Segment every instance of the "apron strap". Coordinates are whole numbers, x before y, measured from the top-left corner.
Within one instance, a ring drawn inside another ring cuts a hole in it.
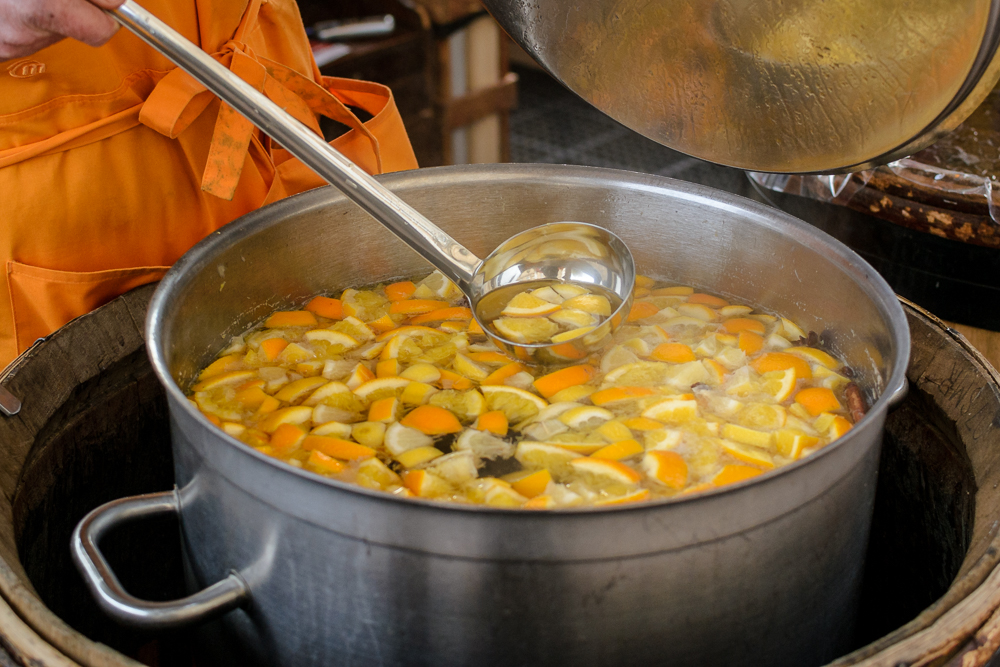
[[[381,173],[381,159],[377,139],[345,105],[328,90],[289,68],[265,58],[259,58],[242,39],[255,24],[261,0],[252,0],[236,33],[213,57],[306,125],[318,135],[323,136],[315,114],[325,115],[346,125],[366,136],[371,145],[377,168]],[[251,123],[223,102],[217,116],[201,186],[201,190],[230,201],[235,194],[255,128]],[[144,104],[139,118],[140,122],[168,137],[175,138],[185,131],[205,110],[215,97],[200,84],[180,69],[174,69],[155,86]]]

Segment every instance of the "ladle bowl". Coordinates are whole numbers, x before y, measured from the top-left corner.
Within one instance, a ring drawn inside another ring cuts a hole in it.
[[[563,222],[536,227],[505,241],[484,262],[389,190],[287,112],[181,35],[132,0],[128,0],[109,14],[282,145],[288,151],[355,202],[453,281],[468,298],[473,314],[488,336],[506,352],[529,364],[555,365],[571,363],[607,346],[615,328],[626,320],[635,276],[634,260],[625,244],[612,233],[587,223]],[[618,306],[605,321],[570,342],[526,344],[502,338],[483,318],[485,311],[496,304],[481,304],[484,297],[502,288],[511,299],[518,292],[514,286],[536,284],[541,280],[577,283],[604,293]]]

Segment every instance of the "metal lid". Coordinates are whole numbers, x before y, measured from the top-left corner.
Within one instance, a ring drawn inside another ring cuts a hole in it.
[[[1000,58],[995,58],[1000,20],[1000,0],[548,0],[484,0],[485,5],[511,37],[562,83],[614,119],[661,144],[707,161],[757,171],[788,172],[854,171],[910,155],[955,127],[975,109],[1000,77]]]

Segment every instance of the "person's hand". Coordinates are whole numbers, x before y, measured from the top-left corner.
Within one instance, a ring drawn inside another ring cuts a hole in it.
[[[94,46],[102,45],[115,34],[118,24],[100,9],[111,9],[119,6],[124,0],[0,0],[0,61],[29,55],[68,36]]]

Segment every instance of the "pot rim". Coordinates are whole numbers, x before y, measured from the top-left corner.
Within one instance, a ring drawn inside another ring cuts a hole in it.
[[[874,404],[848,434],[809,456],[747,480],[685,496],[602,507],[578,507],[531,511],[400,497],[318,475],[263,454],[217,428],[193,406],[168,370],[161,336],[171,295],[184,288],[190,276],[221,250],[283,221],[282,208],[298,213],[348,200],[332,186],[319,187],[268,205],[237,218],[211,234],[189,249],[164,275],[149,304],[145,328],[147,351],[155,374],[175,404],[212,433],[241,454],[314,483],[380,500],[449,511],[544,517],[613,512],[633,512],[705,500],[739,492],[748,487],[763,484],[816,463],[860,437],[905,391],[911,341],[906,316],[897,295],[879,274],[854,251],[828,234],[785,212],[715,188],[661,176],[600,167],[523,163],[501,163],[424,168],[376,176],[378,180],[391,189],[394,185],[419,186],[421,181],[486,182],[537,180],[528,170],[542,170],[553,186],[565,186],[583,182],[614,180],[617,186],[632,190],[664,190],[681,199],[700,201],[720,211],[733,210],[751,214],[769,226],[791,234],[796,241],[813,249],[820,243],[830,260],[836,259],[842,270],[859,283],[886,318],[896,346],[892,371]],[[629,181],[614,179],[628,173]]]

